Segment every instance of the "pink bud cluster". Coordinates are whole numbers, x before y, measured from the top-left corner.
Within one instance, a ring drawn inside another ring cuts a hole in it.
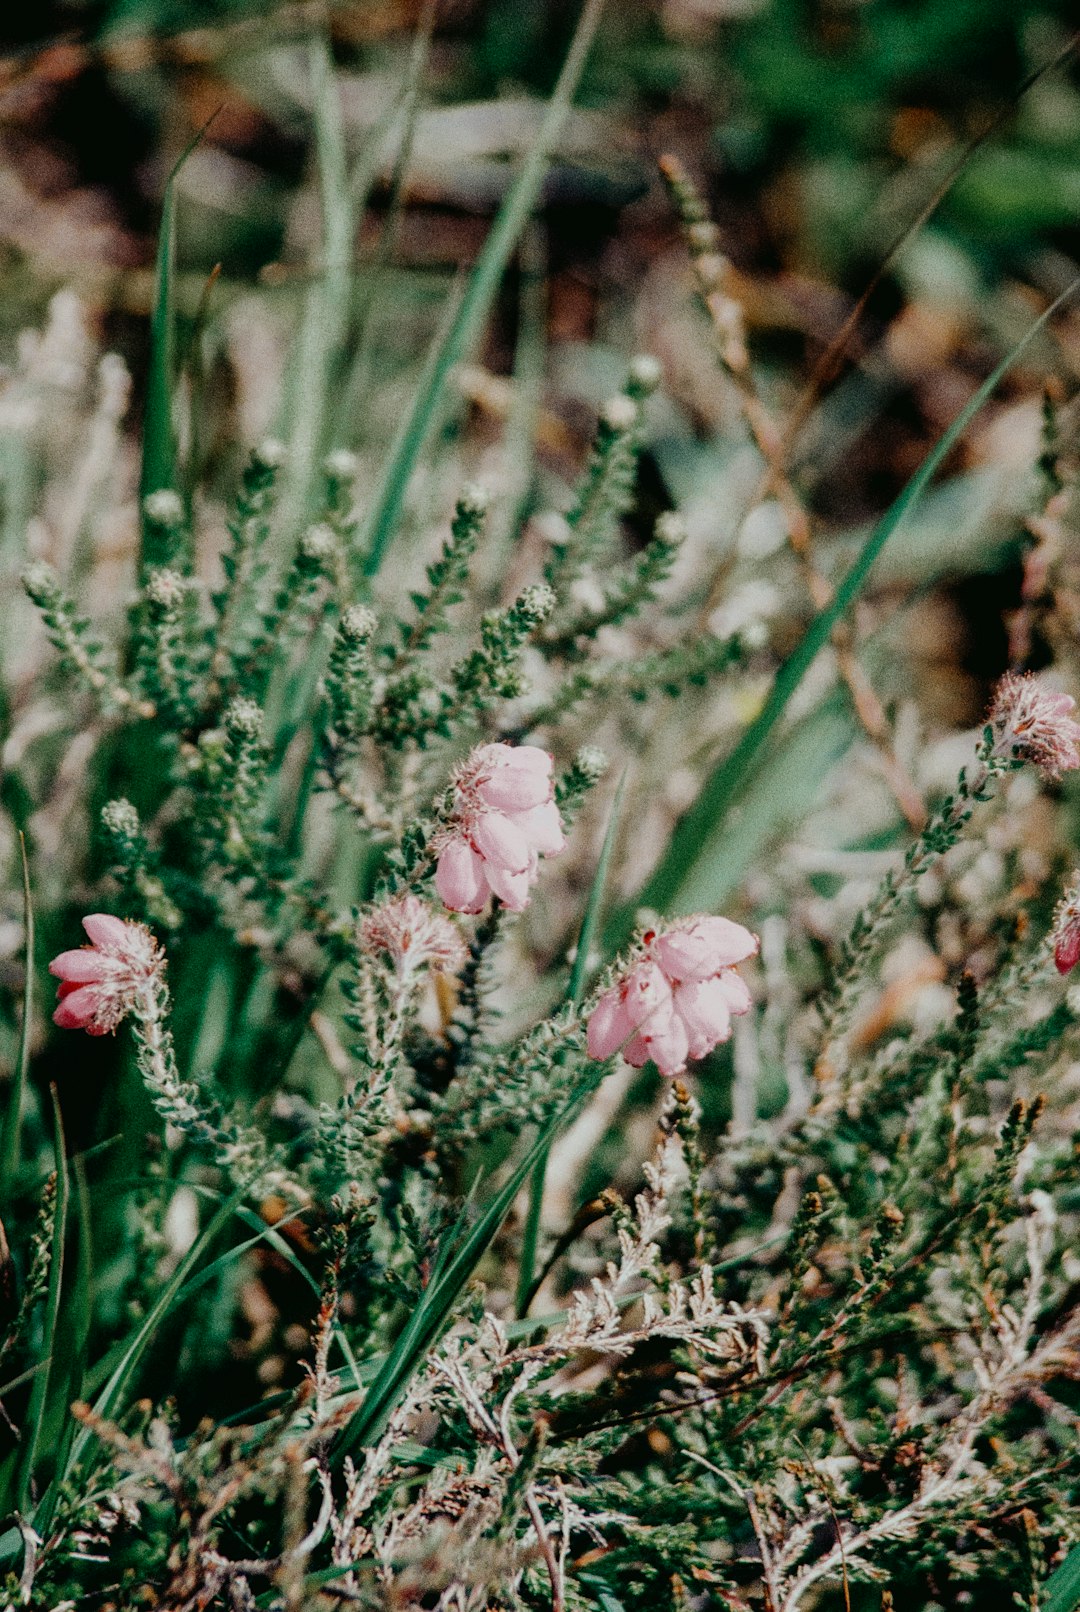
[[[587,1023],[587,1050],[593,1059],[606,1059],[618,1051],[636,1068],[652,1059],[664,1076],[681,1074],[688,1059],[700,1059],[731,1035],[731,1016],[747,1012],[751,1005],[750,992],[734,966],[757,954],[759,939],[742,926],[723,917],[703,915],[682,920],[663,932],[646,932],[639,953],[619,980],[600,997]]]
[[[452,921],[415,895],[406,894],[387,901],[369,911],[361,920],[359,934],[360,948],[368,954],[389,956],[398,978],[409,981],[425,965],[434,972],[452,973],[464,966],[468,951]]]
[[[454,801],[450,820],[436,843],[439,851],[435,880],[440,897],[450,910],[471,914],[480,913],[493,894],[512,912],[527,907],[530,891],[538,876],[538,858],[557,855],[566,846],[553,788],[551,755],[535,746],[492,743],[477,746],[453,778]]]
[[[60,979],[59,1004],[54,1013],[54,1022],[62,1028],[81,1029],[96,1037],[114,1031],[132,1009],[141,994],[150,989],[164,967],[164,954],[147,926],[105,914],[92,914],[81,920],[92,945],[60,953],[49,965],[50,972]]]
[[[1031,763],[1048,779],[1055,780],[1064,772],[1080,767],[1080,724],[1071,716],[1076,704],[1070,696],[1050,688],[1030,674],[1023,675],[1009,672],[998,682],[989,714],[994,754],[1003,760],[1019,760]]]

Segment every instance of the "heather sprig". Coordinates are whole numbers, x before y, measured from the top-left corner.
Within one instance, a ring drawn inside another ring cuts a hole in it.
[[[122,797],[108,802],[102,809],[100,821],[115,875],[119,881],[137,899],[142,912],[150,923],[168,930],[178,929],[183,924],[183,914],[168,892],[161,870],[160,859],[153,853],[136,809],[131,802]]]
[[[992,729],[988,726],[980,736],[975,762],[962,770],[955,791],[938,806],[924,829],[905,854],[901,869],[889,873],[870,902],[860,911],[842,947],[827,993],[818,1006],[827,1041],[837,1034],[851,1008],[881,937],[922,876],[948,851],[958,843],[978,804],[991,799],[1001,779],[1020,762],[997,747]]]
[[[373,717],[373,731],[380,740],[398,749],[414,744],[423,748],[433,737],[447,738],[475,727],[478,719],[495,704],[521,696],[526,687],[521,668],[522,648],[555,607],[555,596],[546,583],[528,585],[506,610],[487,612],[481,622],[480,645],[452,665],[443,684],[419,668],[408,668],[389,677]]]
[[[638,458],[642,444],[643,404],[661,380],[660,366],[646,354],[633,362],[624,390],[609,400],[601,409],[589,462],[573,505],[566,518],[567,535],[555,544],[543,578],[562,597],[568,596],[571,585],[584,569],[603,557],[618,521],[632,503]]]
[[[212,597],[215,614],[215,647],[210,669],[212,690],[231,683],[238,635],[244,629],[246,617],[251,608],[253,593],[266,571],[264,554],[275,506],[278,478],[287,454],[282,443],[268,438],[253,451],[243,472],[236,503],[228,521],[229,545],[220,557],[226,584]]]
[[[488,496],[485,488],[471,484],[461,494],[456,504],[449,538],[438,559],[427,567],[427,591],[415,591],[410,596],[416,612],[414,621],[400,624],[401,644],[392,649],[391,664],[395,669],[427,648],[435,636],[450,630],[448,612],[465,599],[470,563],[482,536],[488,507]]]
[[[129,712],[141,716],[154,716],[154,706],[133,694],[121,677],[114,658],[96,637],[89,621],[78,613],[74,602],[64,589],[55,570],[45,562],[38,561],[27,567],[22,576],[23,587],[39,611],[50,640],[65,666],[94,694],[105,712]]]
[[[157,568],[148,574],[143,592],[144,625],[139,648],[139,665],[143,685],[160,718],[175,729],[184,729],[195,715],[194,672],[187,631],[186,607],[189,588],[187,580],[177,571]]]
[[[596,581],[597,602],[558,612],[538,643],[545,653],[565,660],[576,661],[588,654],[589,645],[602,628],[616,626],[632,618],[644,608],[670,574],[685,536],[685,529],[678,515],[668,513],[658,520],[651,540],[638,556],[609,572],[605,571]]]

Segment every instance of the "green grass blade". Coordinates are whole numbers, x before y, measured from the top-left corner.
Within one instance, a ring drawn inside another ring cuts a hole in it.
[[[290,358],[289,453],[279,518],[283,528],[289,530],[303,518],[307,508],[314,467],[326,443],[327,404],[347,332],[351,292],[354,209],[349,178],[342,111],[328,39],[322,35],[309,42],[309,64],[313,96],[314,146],[319,187],[322,233],[320,273],[307,292],[298,337]]]
[[[42,1343],[42,1357],[45,1367],[35,1379],[25,1424],[22,1430],[22,1449],[17,1490],[18,1511],[25,1514],[29,1505],[34,1468],[36,1464],[50,1390],[56,1379],[56,1358],[69,1198],[69,1180],[62,1118],[54,1086],[51,1091],[54,1123],[54,1144],[57,1189]]]
[[[14,1079],[0,1139],[0,1182],[11,1183],[19,1167],[21,1127],[28,1073],[32,1024],[34,968],[34,919],[25,836],[20,830],[19,835],[23,888],[25,974],[20,1033]]]
[[[176,183],[179,173],[209,127],[210,119],[195,135],[168,176],[164,190],[155,267],[154,292],[150,329],[150,361],[147,375],[140,482],[140,500],[159,490],[177,490],[177,444],[173,413],[177,366],[176,301]],[[162,563],[169,557],[155,551],[156,528],[143,519],[141,564],[143,571]]]
[[[35,1524],[40,1532],[47,1533],[61,1495],[60,1474],[66,1472],[69,1453],[76,1433],[76,1423],[69,1413],[69,1405],[82,1397],[93,1305],[93,1259],[91,1237],[91,1208],[84,1156],[74,1157],[71,1164],[78,1210],[78,1244],[75,1280],[66,1305],[66,1324],[72,1336],[71,1365],[63,1401],[54,1407],[53,1423],[59,1422],[60,1430],[56,1442],[55,1470],[52,1481],[35,1510]]]
[[[477,1264],[498,1231],[515,1198],[560,1129],[572,1120],[602,1078],[599,1071],[586,1078],[573,1096],[542,1129],[531,1147],[455,1250],[442,1266],[442,1275],[430,1283],[401,1334],[397,1338],[355,1417],[346,1429],[338,1452],[339,1456],[369,1444],[382,1433],[411,1376],[440,1335]]]
[[[681,891],[692,885],[700,850],[712,839],[810,666],[827,643],[836,625],[858,597],[889,538],[912,510],[936,472],[973,419],[1038,332],[1080,286],[1078,278],[1031,325],[960,412],[867,539],[861,551],[829,602],[810,623],[797,648],[779,669],[763,708],[729,756],[716,767],[693,805],[677,823],[663,857],[635,903],[667,913],[677,901]],[[633,924],[633,908],[617,913],[606,938],[612,948],[622,943]]]
[[[584,991],[589,956],[597,936],[608,874],[616,840],[626,776],[625,770],[620,779],[612,805],[601,851],[587,900],[568,987],[568,1001],[579,1005]],[[524,1228],[516,1298],[517,1315],[524,1318],[534,1295],[535,1266],[549,1149],[545,1148],[538,1159],[532,1176],[528,1209]]]
[[[1080,1605],[1080,1545],[1073,1547],[1064,1561],[1046,1581],[1039,1602],[1041,1612],[1075,1612]]]
[[[586,0],[575,34],[535,142],[498,213],[468,283],[466,291],[393,446],[382,483],[364,531],[365,565],[368,576],[378,572],[397,525],[409,482],[432,425],[452,369],[465,357],[485,318],[515,244],[540,191],[551,149],[566,117],[599,22],[605,0]]]
[[[405,180],[412,158],[421,105],[421,88],[429,57],[438,0],[424,0],[423,10],[417,22],[406,70],[400,105],[394,120],[401,128],[388,189],[388,204],[375,249],[364,269],[364,287],[356,320],[355,360],[347,391],[346,418],[358,411],[363,400],[371,395],[373,354],[372,335],[385,291],[390,282],[390,266],[397,245],[406,196]],[[382,142],[372,140],[372,163],[382,150]]]
[[[206,1249],[211,1246],[243,1199],[244,1188],[224,1201],[180,1262],[137,1329],[92,1407],[99,1417],[108,1417],[115,1414],[121,1395],[152,1340]],[[66,1466],[65,1476],[77,1467],[91,1437],[90,1430],[84,1426],[73,1441]]]

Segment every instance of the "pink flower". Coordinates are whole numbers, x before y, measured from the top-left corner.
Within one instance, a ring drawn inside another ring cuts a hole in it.
[[[467,949],[451,920],[415,895],[407,894],[387,901],[367,913],[360,922],[359,937],[361,948],[371,954],[383,953],[390,956],[399,979],[408,980],[425,965],[435,972],[454,972],[462,967],[467,957]]]
[[[438,843],[439,854],[434,883],[441,898],[450,910],[473,914],[480,912],[493,894],[511,911],[523,911],[538,875],[538,858],[557,855],[565,846],[561,820],[554,799],[551,755],[535,746],[492,743],[477,746],[454,777],[454,804],[451,818]]]
[[[95,1036],[113,1032],[133,1007],[138,997],[152,987],[164,967],[164,955],[147,926],[104,914],[90,914],[81,921],[92,945],[60,953],[49,965],[50,972],[60,979],[58,1006],[52,1018],[61,1028],[82,1029]]]
[[[756,954],[759,942],[751,932],[726,918],[705,915],[681,920],[662,933],[647,932],[638,954],[620,980],[600,996],[587,1024],[587,1048],[590,1056],[601,1061],[618,1052],[635,1068],[652,1059],[665,1077],[680,1074],[689,1059],[700,1059],[731,1035],[731,1016],[747,1012],[751,1005],[750,992],[734,966]]]
[[[993,752],[999,759],[1030,761],[1047,779],[1056,780],[1063,772],[1080,767],[1080,725],[1070,714],[1075,708],[1075,701],[1068,695],[1051,689],[1032,676],[1009,672],[998,682],[989,714],[989,722],[993,732]]]
[[[1080,877],[1078,877],[1066,893],[1057,910],[1052,935],[1055,966],[1060,974],[1067,975],[1080,961]]]

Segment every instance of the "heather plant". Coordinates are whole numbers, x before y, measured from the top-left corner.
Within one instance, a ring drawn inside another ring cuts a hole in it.
[[[1076,1121],[1078,906],[1070,833],[1080,752],[1067,568],[1075,482],[1058,408],[1048,406],[1024,550],[1028,575],[1045,563],[981,724],[904,741],[882,643],[852,613],[893,536],[1021,352],[1054,330],[1053,303],[980,386],[852,556],[825,555],[755,363],[739,284],[689,173],[672,158],[662,172],[686,245],[686,285],[757,484],[747,512],[782,516],[783,541],[752,566],[703,545],[686,513],[649,508],[641,467],[664,366],[632,353],[557,508],[503,510],[469,453],[430,430],[528,216],[597,17],[589,5],[535,146],[437,343],[401,432],[376,465],[353,447],[332,393],[356,330],[350,306],[336,306],[330,184],[311,328],[335,332],[317,412],[248,447],[226,496],[195,473],[189,380],[179,363],[167,195],[136,504],[133,465],[119,454],[104,478],[129,517],[122,581],[87,541],[56,541],[50,488],[84,476],[42,438],[43,511],[27,531],[7,674],[5,1055],[0,1236],[0,1574],[10,1607],[577,1609],[1073,1608],[1080,1600]],[[842,764],[815,775],[807,760],[841,713]],[[766,806],[794,754],[796,809],[778,818]],[[90,438],[123,389],[106,355]],[[324,182],[334,153],[331,100],[319,101]],[[859,812],[867,793],[881,802],[876,841]],[[14,371],[10,389],[52,385]]]

